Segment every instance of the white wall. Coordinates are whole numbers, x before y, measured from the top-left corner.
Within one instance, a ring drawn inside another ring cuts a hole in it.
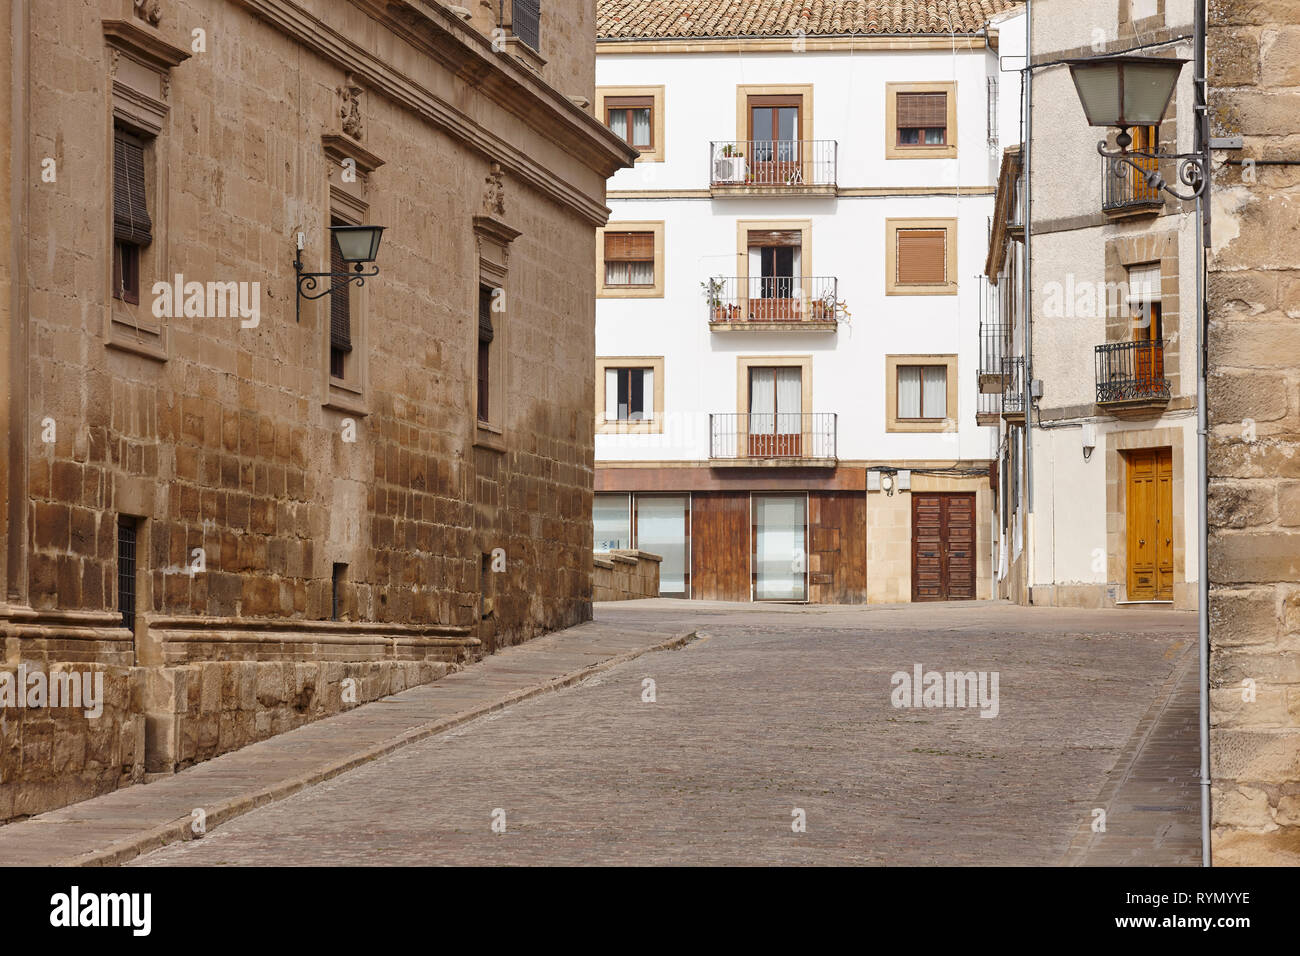
[[[597,355],[664,355],[666,434],[597,437],[596,460],[705,460],[708,456],[708,414],[737,411],[736,356],[741,355],[813,355],[812,412],[837,412],[840,460],[987,459],[993,430],[975,425],[979,275],[985,261],[992,196],[882,196],[610,199],[611,225],[630,220],[665,221],[665,297],[597,300]],[[736,85],[813,84],[813,138],[838,140],[839,187],[992,187],[997,170],[987,140],[985,75],[997,62],[983,50],[784,54],[597,55],[597,86],[665,84],[666,163],[643,163],[614,175],[609,190],[707,190],[709,142],[736,137]],[[710,332],[700,283],[713,275],[736,275],[737,219],[812,219],[811,276],[835,276],[853,318],[836,333]],[[885,433],[885,355],[901,353],[958,354],[958,433],[949,435]],[[955,81],[958,89],[958,159],[949,160],[885,160],[885,81]],[[958,219],[957,296],[885,296],[885,219],[952,216]]]

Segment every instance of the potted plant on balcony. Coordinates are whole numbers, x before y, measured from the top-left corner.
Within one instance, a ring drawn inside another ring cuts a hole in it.
[[[713,277],[700,283],[701,288],[707,300],[711,321],[722,321],[726,315],[726,308],[723,304],[721,296],[724,284],[722,277]]]
[[[811,311],[813,319],[830,319],[847,321],[851,320],[851,313],[848,309],[845,301],[838,298],[834,292],[828,292],[822,296],[811,301]]]

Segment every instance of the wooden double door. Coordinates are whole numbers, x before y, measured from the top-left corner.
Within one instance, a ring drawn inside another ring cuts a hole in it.
[[[1172,448],[1157,448],[1133,451],[1127,454],[1127,596],[1129,600],[1173,600]]]
[[[975,599],[975,495],[968,493],[912,493],[912,598],[913,602]]]

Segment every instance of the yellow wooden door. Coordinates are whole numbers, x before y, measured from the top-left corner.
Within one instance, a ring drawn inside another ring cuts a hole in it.
[[[1128,600],[1171,600],[1173,595],[1172,449],[1163,448],[1131,452],[1128,456],[1127,510]]]

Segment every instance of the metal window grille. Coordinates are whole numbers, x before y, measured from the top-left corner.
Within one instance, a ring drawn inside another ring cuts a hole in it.
[[[136,568],[137,518],[120,516],[118,526],[118,604],[122,617],[123,626],[129,629],[134,629],[136,593]]]
[[[999,137],[998,122],[998,77],[991,76],[987,78],[987,128],[988,144],[993,147],[997,146]]]
[[[512,0],[512,33],[534,50],[540,52],[540,0]]]

